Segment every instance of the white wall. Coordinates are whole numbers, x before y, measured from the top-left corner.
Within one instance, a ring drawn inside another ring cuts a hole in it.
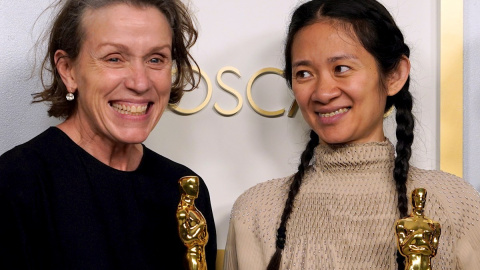
[[[480,191],[480,171],[478,167],[479,162],[480,140],[480,126],[478,122],[480,115],[480,78],[478,70],[478,66],[480,62],[480,16],[480,2],[477,0],[464,0],[464,133],[464,177],[468,180]]]
[[[192,168],[204,178],[210,189],[218,231],[219,248],[224,247],[230,210],[235,199],[247,188],[259,182],[293,173],[305,143],[308,129],[299,112],[294,118],[287,117],[267,118],[256,113],[247,102],[246,89],[250,77],[260,69],[268,67],[282,68],[283,42],[289,17],[298,0],[271,1],[259,0],[228,1],[222,0],[194,0],[192,6],[200,25],[200,39],[192,51],[201,67],[211,80],[213,92],[211,100],[203,110],[193,115],[185,116],[167,112],[146,142],[147,146],[168,157]],[[32,31],[33,23],[47,4],[40,0],[20,0],[14,1],[0,0],[0,83],[0,104],[4,113],[0,115],[0,153],[31,138],[51,125],[55,125],[59,121],[47,118],[45,105],[30,105],[31,93],[41,90],[37,76],[28,81],[34,58],[29,52],[47,16],[43,16]],[[413,164],[423,168],[437,168],[438,160],[438,71],[438,4],[436,0],[383,0],[404,31],[406,39],[412,50],[412,90],[416,99],[415,112],[418,120]],[[287,109],[294,98],[281,78],[276,75],[267,75],[258,79],[253,88],[253,99],[265,110]],[[233,66],[241,72],[240,78],[232,74],[226,74],[222,77],[225,83],[238,91],[244,102],[242,109],[236,115],[229,117],[222,116],[213,109],[214,103],[225,109],[232,109],[238,104],[234,97],[221,89],[216,82],[217,71],[226,66]],[[200,89],[186,95],[180,106],[184,108],[194,108],[202,102],[206,94],[205,83]],[[392,138],[393,120],[387,119],[388,136]]]
[[[49,1],[35,0],[36,1],[20,0],[16,1],[0,0],[0,105],[2,109],[0,116],[0,154],[19,143],[24,142],[42,131],[47,127],[58,122],[54,119],[49,119],[46,115],[46,108],[44,104],[30,105],[32,93],[40,91],[41,87],[37,76],[29,80],[32,73],[34,61],[34,53],[32,49],[39,32],[44,28],[45,17],[40,18],[34,29],[34,24],[43,9],[47,7]]]

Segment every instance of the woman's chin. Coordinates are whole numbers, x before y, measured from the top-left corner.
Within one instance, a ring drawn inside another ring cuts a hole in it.
[[[147,136],[151,133],[149,131],[141,130],[135,130],[129,129],[127,130],[123,130],[116,132],[118,133],[114,135],[116,141],[123,144],[137,144],[142,143],[149,137]]]
[[[323,144],[343,144],[348,143],[349,140],[348,139],[343,137],[344,136],[338,136],[338,133],[332,134],[316,133],[319,135],[320,141]]]

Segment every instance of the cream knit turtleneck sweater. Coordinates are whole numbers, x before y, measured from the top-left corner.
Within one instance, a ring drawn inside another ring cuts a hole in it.
[[[396,258],[397,251],[394,224],[399,217],[397,206],[397,198],[393,176],[394,147],[390,142],[386,142],[334,147],[325,145],[318,146],[315,150],[315,162],[308,170],[294,204],[294,208],[287,226],[287,238],[280,269],[397,269]],[[480,270],[480,195],[474,188],[462,179],[440,171],[428,171],[411,167],[407,185],[409,197],[413,188],[424,187],[428,191],[425,214],[430,219],[440,222],[442,230],[437,256],[431,261],[435,270],[452,269]],[[275,237],[289,188],[290,177],[263,182],[251,188],[238,198],[233,208],[225,254],[224,269],[264,270],[275,250]]]

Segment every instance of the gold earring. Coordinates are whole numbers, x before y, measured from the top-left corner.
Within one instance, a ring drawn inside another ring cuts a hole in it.
[[[387,110],[388,111],[384,113],[383,117],[384,119],[390,116],[394,110],[394,105],[393,105]]]

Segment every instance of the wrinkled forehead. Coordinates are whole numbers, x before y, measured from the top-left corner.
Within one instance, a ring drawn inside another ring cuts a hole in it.
[[[171,28],[171,23],[166,14],[158,7],[152,4],[148,4],[139,2],[121,1],[112,1],[104,3],[97,5],[89,5],[84,8],[80,14],[80,27],[84,26],[87,23],[93,18],[91,17],[96,15],[96,14],[105,10],[114,8],[122,5],[137,9],[144,10],[152,8],[156,10],[161,14],[166,17],[168,22]]]

